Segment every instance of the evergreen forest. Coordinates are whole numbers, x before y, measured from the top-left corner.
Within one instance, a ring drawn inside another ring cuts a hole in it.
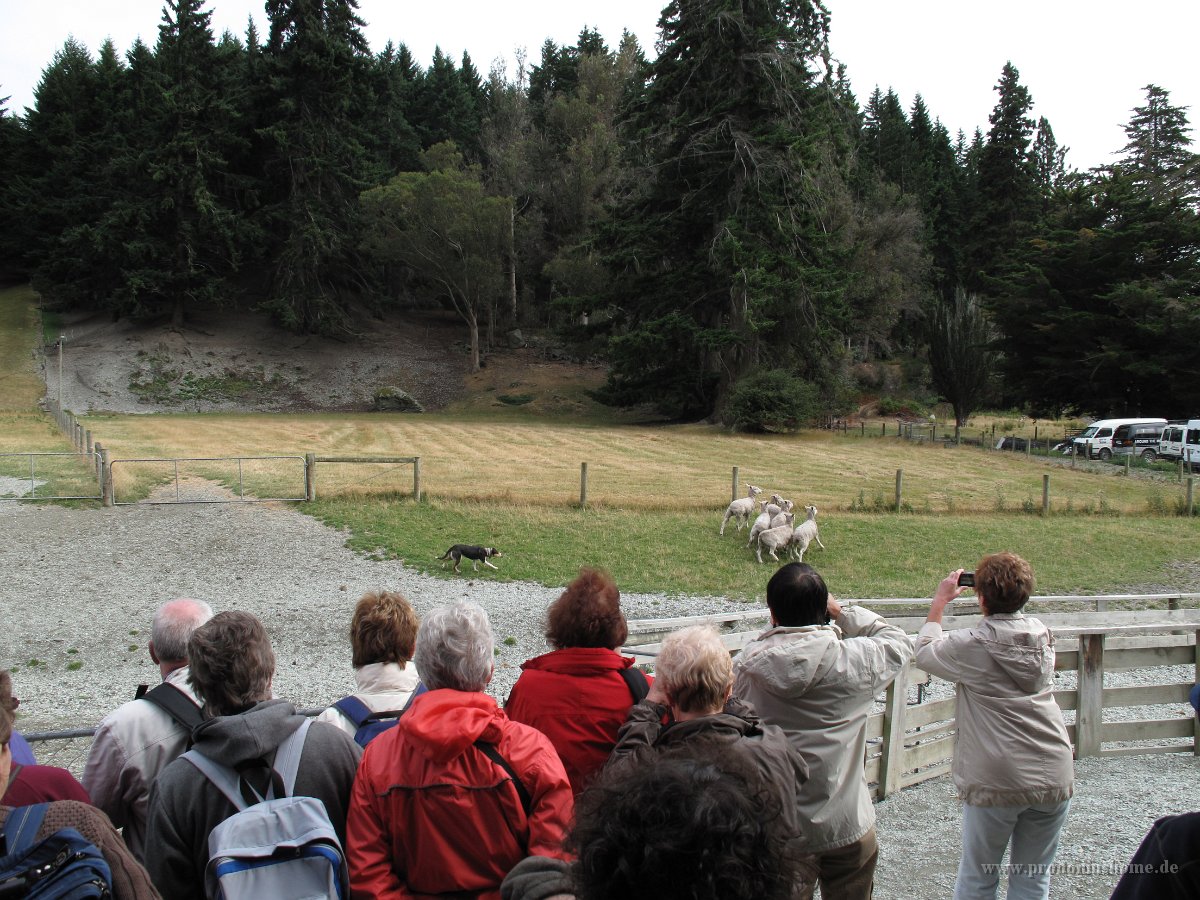
[[[908,107],[890,88],[856,98],[831,49],[831,17],[820,0],[673,0],[663,9],[652,54],[627,32],[615,47],[587,27],[569,47],[545,41],[538,57],[482,72],[468,54],[420,65],[401,41],[370,49],[355,0],[266,0],[266,32],[214,35],[204,0],[166,0],[156,43],[91,50],[69,38],[45,68],[31,107],[21,115],[0,104],[0,281],[31,282],[49,307],[184,323],[197,308],[257,309],[295,330],[352,335],[362,316],[435,306],[458,314],[473,369],[516,327],[548,329],[577,356],[605,359],[610,374],[602,398],[613,405],[650,404],[669,419],[770,425],[746,410],[769,408],[780,425],[849,411],[862,393],[883,392],[881,370],[897,369],[951,405],[958,421],[987,406],[1050,414],[1200,416],[1200,167],[1186,114],[1160,85],[1146,85],[1109,166],[1071,171],[1049,121],[1033,116],[1035,91],[1011,62],[998,71],[988,128],[951,134],[919,94]]]

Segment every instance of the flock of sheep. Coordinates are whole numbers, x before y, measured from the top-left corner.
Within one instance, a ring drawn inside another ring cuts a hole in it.
[[[750,525],[750,536],[747,546],[755,546],[758,563],[763,563],[762,552],[765,547],[770,556],[778,562],[777,550],[786,548],[791,556],[800,562],[811,542],[815,541],[821,549],[825,549],[819,538],[816,520],[817,510],[815,506],[804,507],[808,517],[798,525],[794,526],[793,502],[782,498],[777,494],[772,494],[770,500],[757,500],[758,496],[763,493],[762,488],[747,483],[748,496],[732,501],[725,512],[720,528],[719,534],[723,535],[726,524],[733,518],[739,533],[743,525]],[[757,503],[760,508],[760,513],[751,525],[749,521]]]

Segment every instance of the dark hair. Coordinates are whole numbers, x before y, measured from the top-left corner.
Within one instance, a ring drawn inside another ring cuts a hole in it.
[[[253,614],[237,611],[220,612],[193,632],[188,644],[189,682],[204,701],[206,711],[213,716],[229,715],[241,712],[261,701],[270,699],[272,678],[275,670],[275,658],[269,639],[261,622]]]
[[[782,566],[772,577],[767,584],[767,602],[777,625],[788,627],[795,627],[828,623],[827,609],[829,592],[821,576],[809,564],[793,562]]]
[[[418,625],[416,613],[401,593],[386,591],[368,591],[357,602],[351,624],[352,664],[355,669],[373,663],[398,663],[402,669],[412,657]]]
[[[15,711],[18,705],[17,699],[13,696],[11,676],[9,670],[2,670],[0,674],[0,745],[7,744],[11,739],[15,718]]]
[[[975,591],[982,599],[985,610],[989,614],[1017,612],[1025,605],[1033,591],[1035,583],[1034,575],[1030,564],[1019,556],[1009,551],[985,556],[977,565],[975,575]]]
[[[624,643],[628,635],[626,620],[620,608],[620,594],[615,582],[609,574],[599,569],[584,567],[564,591],[548,608],[545,634],[550,645],[556,649],[571,647],[586,647],[616,649]]]
[[[679,749],[640,760],[636,767],[607,768],[577,800],[575,825],[566,845],[578,856],[572,870],[578,900],[610,900],[617,897],[633,900],[774,900],[791,896],[796,864],[785,848],[789,833],[776,799],[755,792],[756,780],[741,759],[723,753],[716,741],[691,741]]]

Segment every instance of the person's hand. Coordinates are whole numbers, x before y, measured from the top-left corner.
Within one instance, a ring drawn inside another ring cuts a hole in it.
[[[831,620],[835,620],[840,615],[842,608],[833,595],[829,594],[827,598],[827,612]]]
[[[958,568],[947,575],[939,584],[935,592],[932,605],[939,608],[943,609],[967,589],[958,585],[958,579],[964,569]]]
[[[651,684],[645,699],[646,701],[663,706],[670,706],[666,692],[661,685],[661,679],[656,677]]]

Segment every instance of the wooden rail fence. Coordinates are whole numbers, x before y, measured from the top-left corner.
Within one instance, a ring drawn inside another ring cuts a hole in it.
[[[1076,672],[1076,687],[1054,691],[1061,710],[1075,712],[1075,721],[1067,726],[1077,757],[1189,752],[1200,756],[1200,723],[1188,705],[1188,692],[1200,679],[1200,608],[1179,608],[1183,602],[1200,600],[1200,593],[1050,597],[1031,597],[1029,612],[1050,626],[1056,638],[1056,672]],[[868,718],[866,774],[874,796],[879,800],[903,788],[941,776],[950,770],[955,740],[955,696],[909,704],[909,686],[929,684],[930,676],[911,663],[886,690],[881,710]],[[770,623],[766,608],[694,617],[630,621],[628,642],[622,652],[652,666],[663,637],[673,630],[695,624],[710,624],[719,629],[724,645],[735,655]],[[906,615],[907,608],[928,607],[929,599],[842,601],[875,608],[896,608],[903,613],[887,620],[912,634],[925,622],[925,611]],[[1151,685],[1104,687],[1104,673],[1150,668],[1158,670],[1187,665],[1186,676],[1164,671]],[[1179,704],[1190,714],[1104,722],[1104,710],[1145,708]],[[944,616],[943,629],[970,628],[980,621],[979,615]],[[1150,602],[1160,608],[1137,610],[1111,610],[1112,603]],[[1095,605],[1090,612],[1053,612],[1053,608],[1080,602]],[[1109,748],[1104,744],[1135,744]],[[741,630],[753,623],[757,630]]]

